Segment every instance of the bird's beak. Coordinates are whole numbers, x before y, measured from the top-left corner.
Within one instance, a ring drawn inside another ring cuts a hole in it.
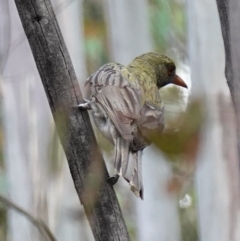
[[[175,75],[175,76],[172,83],[179,86],[186,88],[188,88],[185,82],[177,75]]]

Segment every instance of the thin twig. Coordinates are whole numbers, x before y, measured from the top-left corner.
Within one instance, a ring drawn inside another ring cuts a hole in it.
[[[33,216],[26,211],[21,208],[6,198],[1,195],[0,196],[0,202],[1,202],[8,207],[11,208],[19,213],[20,213],[24,216],[34,225],[38,228],[40,232],[44,231],[47,236],[48,236],[49,240],[53,241],[57,241],[57,240],[52,233],[45,223],[42,220],[34,218]]]

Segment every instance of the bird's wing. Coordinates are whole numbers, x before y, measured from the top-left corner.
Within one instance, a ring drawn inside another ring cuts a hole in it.
[[[159,129],[162,131],[164,127],[164,108],[162,103],[158,104],[155,104],[151,102],[148,102],[146,101],[141,110],[141,116],[144,117],[140,119],[139,124],[141,126],[148,129]]]
[[[101,104],[109,116],[124,139],[128,140],[132,140],[133,136],[133,126],[130,124],[135,120],[136,120],[140,117],[141,107],[141,89],[139,86],[131,84],[126,77],[124,78],[121,73],[121,70],[126,67],[122,66],[124,65],[110,63],[103,66],[95,73],[91,76],[89,78],[85,86],[90,94],[89,98],[90,97],[95,96],[96,100]]]

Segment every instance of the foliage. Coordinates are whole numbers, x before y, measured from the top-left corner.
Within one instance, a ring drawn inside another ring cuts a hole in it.
[[[108,62],[108,49],[106,31],[106,26],[105,22],[103,9],[103,5],[102,1],[91,0],[83,2],[84,18],[84,26],[85,46],[85,50],[87,65],[87,70],[89,75],[91,74],[102,65]]]
[[[149,3],[150,27],[152,34],[155,46],[155,50],[159,52],[167,54],[171,49],[178,49],[181,55],[185,55],[186,35],[186,29],[185,18],[184,5],[181,1],[173,0],[166,1],[164,0],[150,0]]]
[[[198,236],[197,217],[197,207],[196,209],[197,202],[196,204],[197,200],[196,195],[194,191],[194,186],[192,185],[191,187],[190,194],[192,198],[192,203],[189,207],[185,208],[183,208],[179,207],[179,212],[181,223],[180,222],[181,227],[182,241],[197,241],[199,240]]]
[[[179,157],[183,155],[189,156],[194,159],[198,148],[199,138],[200,132],[203,121],[202,102],[198,101],[190,103],[187,109],[187,111],[174,120],[172,124],[175,128],[169,131],[166,131],[160,135],[158,133],[154,133],[151,138],[154,143],[169,159],[174,160]]]

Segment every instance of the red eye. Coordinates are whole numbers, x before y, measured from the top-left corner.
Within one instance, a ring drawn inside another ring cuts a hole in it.
[[[170,75],[174,74],[175,68],[176,67],[170,66],[168,69],[168,74]]]

